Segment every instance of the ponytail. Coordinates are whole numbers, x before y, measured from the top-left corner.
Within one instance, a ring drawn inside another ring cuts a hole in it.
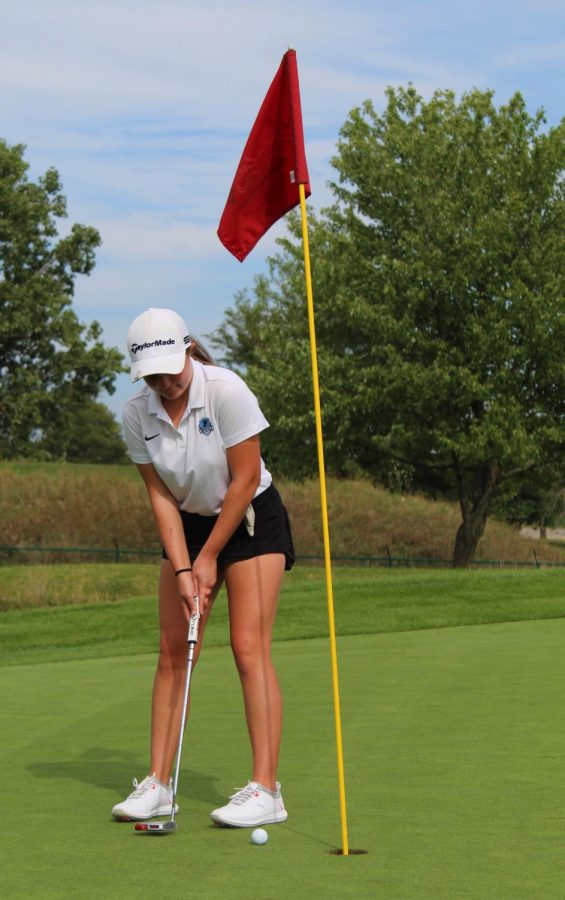
[[[204,346],[197,340],[195,338],[191,338],[191,343],[187,352],[190,354],[191,358],[193,358],[205,365],[215,365],[214,360]]]

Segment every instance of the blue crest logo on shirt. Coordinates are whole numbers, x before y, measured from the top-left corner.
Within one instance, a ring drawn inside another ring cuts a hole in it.
[[[198,425],[198,429],[200,433],[206,436],[210,435],[214,429],[214,427],[210,419],[206,417],[200,419]]]

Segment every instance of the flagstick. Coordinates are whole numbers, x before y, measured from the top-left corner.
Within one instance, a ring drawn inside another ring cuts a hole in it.
[[[299,191],[301,212],[309,328],[310,334],[312,371],[320,487],[326,583],[329,623],[331,662],[335,720],[339,789],[343,855],[349,855],[345,790],[342,737],[335,624],[328,515],[320,399],[312,286],[304,184],[299,184]]]

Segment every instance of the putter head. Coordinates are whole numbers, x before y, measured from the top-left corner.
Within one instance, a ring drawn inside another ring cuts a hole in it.
[[[177,826],[176,822],[172,821],[167,821],[165,822],[139,822],[135,824],[135,830],[150,835],[159,835],[172,833],[176,830]]]

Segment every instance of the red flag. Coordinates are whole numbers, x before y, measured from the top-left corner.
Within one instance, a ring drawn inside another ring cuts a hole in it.
[[[296,53],[290,49],[285,55],[263,102],[244,149],[218,229],[219,240],[238,260],[243,261],[266,231],[282,216],[300,203],[298,184],[304,184],[306,197],[311,194],[305,152]]]

